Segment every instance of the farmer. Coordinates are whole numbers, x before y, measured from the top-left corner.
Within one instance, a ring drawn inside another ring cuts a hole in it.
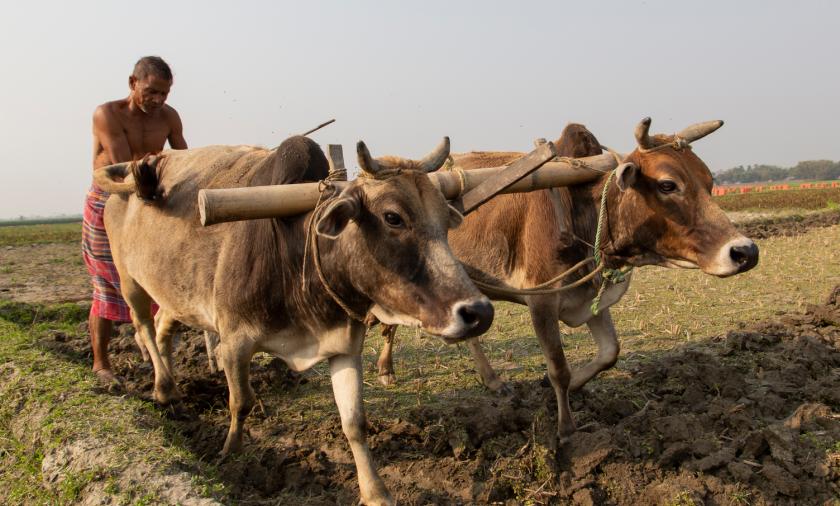
[[[147,55],[137,62],[128,81],[130,92],[127,98],[104,103],[96,108],[93,117],[93,132],[94,142],[93,169],[111,164],[139,159],[148,154],[160,152],[167,141],[172,149],[186,149],[181,120],[177,112],[165,103],[173,81],[171,69],[161,57]],[[101,382],[108,387],[119,386],[120,382],[112,370],[108,355],[108,344],[114,332],[115,323],[130,322],[131,318],[128,306],[121,296],[118,274],[113,262],[103,220],[104,207],[109,195],[93,184],[87,194],[83,219],[82,254],[93,283],[93,299],[89,319],[89,329],[93,354],[93,371]]]

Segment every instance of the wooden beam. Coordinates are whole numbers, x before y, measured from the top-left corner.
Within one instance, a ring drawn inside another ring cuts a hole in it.
[[[311,211],[319,199],[318,183],[293,184],[222,189],[201,189],[198,198],[199,211],[202,225],[212,225],[218,223],[248,219],[289,217]],[[610,153],[577,159],[575,165],[565,161],[548,161],[536,170],[504,189],[501,193],[525,192],[560,186],[568,186],[593,181],[616,167],[616,160]],[[451,171],[439,171],[429,175],[430,181],[438,187],[447,200],[457,199],[461,191],[459,176]],[[485,180],[507,169],[507,166],[464,170],[464,190],[468,191],[476,187]],[[349,183],[337,181],[332,184],[340,187]]]
[[[345,170],[345,168],[342,145],[329,144],[327,147],[327,155],[330,173],[333,173],[337,171]],[[346,172],[342,180],[347,181]]]
[[[536,170],[545,163],[556,156],[556,151],[553,143],[546,143],[540,145],[530,153],[515,161],[497,173],[489,177],[472,189],[468,191],[458,200],[451,204],[463,214],[467,214],[515,183]]]

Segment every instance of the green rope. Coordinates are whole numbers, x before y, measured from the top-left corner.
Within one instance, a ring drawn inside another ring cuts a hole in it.
[[[601,237],[603,225],[606,217],[606,205],[608,189],[616,171],[612,170],[609,174],[602,190],[600,207],[596,229],[594,248],[594,257],[596,265],[601,262]]]
[[[606,206],[608,189],[611,182],[615,175],[616,170],[612,170],[608,175],[602,191],[598,220],[596,230],[594,248],[594,258],[596,266],[605,260],[601,257],[601,237],[606,218]],[[625,269],[614,269],[604,268],[602,272],[602,283],[590,307],[592,314],[597,315],[600,311],[599,307],[602,295],[606,288],[608,282],[615,284],[620,283],[625,281],[626,277],[632,270],[632,265]]]

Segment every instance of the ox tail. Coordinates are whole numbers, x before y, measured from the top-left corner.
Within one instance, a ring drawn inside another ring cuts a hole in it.
[[[94,183],[104,191],[109,193],[126,194],[135,193],[141,199],[147,202],[156,202],[162,200],[163,193],[160,187],[160,181],[157,166],[162,157],[146,156],[141,161],[125,162],[99,168],[94,171]]]

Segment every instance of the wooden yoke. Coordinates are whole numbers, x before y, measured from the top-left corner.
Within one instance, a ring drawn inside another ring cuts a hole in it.
[[[452,202],[453,206],[465,215],[474,210],[482,204],[511,186],[515,183],[536,170],[548,161],[556,156],[556,150],[554,144],[549,142],[541,144],[529,154],[515,161],[497,173],[489,177],[480,183],[474,188],[464,193],[462,197]]]
[[[526,192],[560,186],[566,186],[593,181],[617,166],[615,158],[610,153],[572,160],[560,159],[549,161],[554,155],[553,146],[540,145],[536,150],[507,166],[476,169],[464,171],[444,170],[429,174],[430,181],[439,188],[447,200],[462,198],[461,205],[470,204],[470,211],[496,194]],[[223,189],[204,189],[199,191],[198,200],[201,223],[206,226],[224,222],[251,219],[291,217],[314,209],[319,197],[319,183],[295,184]],[[464,201],[473,190],[495,177],[499,177],[496,192],[491,189],[470,197],[469,201]],[[330,167],[338,166],[338,158],[334,158],[330,149]],[[505,177],[499,176],[511,168],[516,170]],[[348,183],[334,180],[333,185],[340,187]]]

